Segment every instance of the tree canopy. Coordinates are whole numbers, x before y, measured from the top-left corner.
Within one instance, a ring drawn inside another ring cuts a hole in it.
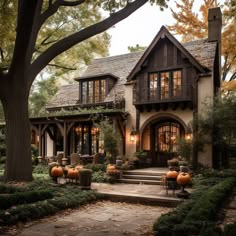
[[[182,0],[180,1],[176,2],[176,9],[171,9],[173,18],[177,21],[172,25],[168,26],[168,29],[178,35],[182,35],[182,41],[185,42],[194,40],[199,39],[206,38],[208,34],[208,9],[214,7],[221,6],[217,0],[204,0],[203,4],[201,4],[198,13],[194,11],[194,0]],[[222,73],[222,80],[232,80],[236,79],[236,39],[235,41],[236,27],[235,4],[235,0],[226,0],[224,9],[223,13],[224,17],[224,21],[222,37],[222,54],[223,58]]]
[[[6,133],[7,155],[4,177],[4,181],[28,181],[32,180],[32,171],[30,141],[30,126],[28,108],[28,100],[32,84],[37,76],[44,68],[55,60],[61,54],[84,41],[102,33],[114,25],[127,17],[145,4],[149,0],[99,0],[97,1],[89,0],[20,0],[16,1],[10,0],[2,0],[0,7],[1,15],[0,30],[2,39],[0,47],[1,60],[0,65],[0,99],[3,106],[6,123]],[[71,20],[80,18],[80,25],[72,24],[68,27],[60,24],[60,14],[62,9],[68,9],[68,15],[61,15],[67,23],[71,23]],[[100,18],[96,18],[95,9],[101,9],[109,12],[108,16],[104,19]],[[166,7],[166,0],[150,0],[149,2],[157,4],[161,7]],[[68,35],[54,35],[54,30],[60,30],[62,26],[64,31],[69,30]],[[45,27],[50,24],[51,35],[44,35]],[[52,17],[59,21],[59,28],[54,28]],[[12,23],[16,26],[15,31],[9,32],[5,32],[9,26],[12,30]],[[13,14],[6,25],[4,15]],[[7,42],[4,33],[8,37],[12,37],[12,44]],[[89,26],[85,24],[88,19],[93,20]],[[9,46],[9,50],[3,51]],[[92,9],[90,14],[88,9]],[[86,48],[83,53],[87,52]],[[87,9],[87,11],[82,10]]]

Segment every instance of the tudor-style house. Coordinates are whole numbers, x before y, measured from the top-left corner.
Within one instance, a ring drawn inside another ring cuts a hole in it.
[[[59,151],[63,152],[65,157],[74,152],[91,155],[100,152],[101,142],[98,129],[91,118],[93,114],[106,116],[113,121],[114,129],[120,134],[121,140],[119,149],[121,154],[131,158],[137,150],[145,150],[151,158],[153,166],[167,166],[167,160],[176,155],[176,142],[179,137],[192,138],[193,134],[188,125],[193,119],[194,114],[200,113],[203,108],[203,101],[213,102],[213,98],[217,93],[220,87],[221,63],[221,30],[222,18],[220,8],[209,9],[208,24],[208,38],[185,43],[181,43],[163,26],[146,50],[127,54],[96,59],[89,65],[83,75],[75,80],[74,84],[62,86],[56,95],[46,107],[48,115],[43,117],[31,118],[32,130],[32,137],[36,137],[33,142],[38,142],[39,156],[53,156]],[[214,165],[212,145],[208,144],[204,148],[204,152],[197,152],[193,153],[201,163],[210,166]],[[136,135],[135,139],[131,138],[132,134]]]

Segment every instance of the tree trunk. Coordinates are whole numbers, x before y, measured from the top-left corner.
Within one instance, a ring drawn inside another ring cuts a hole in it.
[[[30,130],[30,125],[28,113],[28,92],[27,88],[22,85],[18,83],[18,86],[9,86],[8,92],[3,99],[2,103],[4,108],[6,123],[6,133],[7,155],[4,177],[4,182],[14,181],[18,182],[23,181],[32,181],[32,163],[31,159]]]

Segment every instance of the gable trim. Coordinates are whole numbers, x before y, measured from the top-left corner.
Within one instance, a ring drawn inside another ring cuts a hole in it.
[[[167,29],[165,26],[162,26],[160,30],[157,34],[138,62],[129,75],[128,74],[127,81],[128,81],[132,80],[137,73],[141,70],[141,68],[148,56],[151,52],[160,39],[164,39],[166,37],[189,59],[190,63],[191,63],[202,73],[204,73],[206,71],[206,67],[202,66],[184,47]]]

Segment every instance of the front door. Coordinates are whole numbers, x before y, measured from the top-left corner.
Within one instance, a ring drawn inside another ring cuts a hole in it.
[[[151,136],[151,145],[153,165],[156,166],[163,167],[167,166],[167,160],[171,159],[176,156],[177,156],[176,147],[178,138],[182,136],[184,131],[181,125],[178,123],[174,121],[162,121],[164,122],[159,122],[153,125],[152,126],[151,132],[153,133]]]

